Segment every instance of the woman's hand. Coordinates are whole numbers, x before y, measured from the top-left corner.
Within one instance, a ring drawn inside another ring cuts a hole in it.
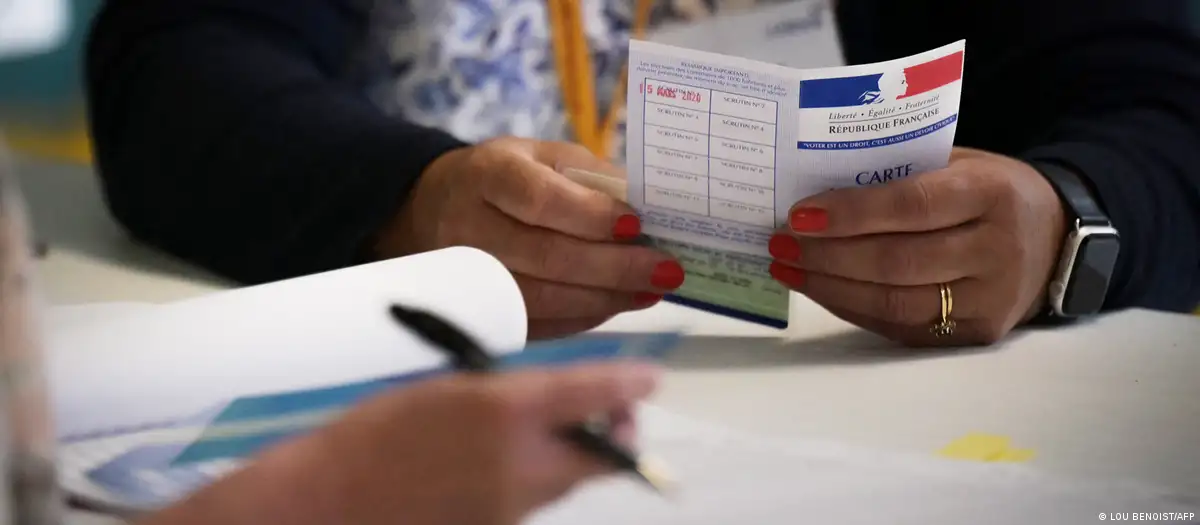
[[[1045,303],[1045,291],[1059,255],[1066,227],[1061,203],[1052,187],[1036,170],[1021,161],[981,151],[957,148],[947,168],[877,186],[834,190],[804,200],[791,209],[789,230],[776,235],[771,241],[772,275],[783,284],[802,293],[845,320],[892,339],[914,346],[989,344],[1003,338],[1012,328],[1036,314]],[[930,329],[941,320],[940,284],[948,284],[953,300],[954,334],[937,337]]]
[[[194,497],[138,525],[262,524],[283,525],[440,525],[444,524],[515,525],[539,508],[563,496],[581,482],[611,472],[610,467],[585,454],[563,439],[560,432],[565,426],[585,423],[597,415],[610,414],[615,437],[631,448],[635,437],[633,407],[656,389],[660,370],[649,364],[607,363],[488,376],[460,375],[430,381],[389,393],[363,404],[328,427],[267,452],[247,468],[199,492]]]
[[[640,223],[633,209],[620,201],[573,182],[556,171],[556,165],[609,173],[612,169],[583,148],[572,144],[504,138],[445,154],[426,169],[401,213],[376,244],[378,256],[393,257],[458,245],[477,247],[494,255],[513,272],[525,298],[532,338],[555,337],[593,328],[619,312],[652,306],[665,294],[683,285],[683,268],[667,254],[628,242],[640,236]]]

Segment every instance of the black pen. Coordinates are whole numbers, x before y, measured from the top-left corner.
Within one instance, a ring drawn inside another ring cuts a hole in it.
[[[444,319],[425,311],[393,304],[389,311],[394,319],[446,353],[451,357],[453,366],[458,370],[487,373],[495,369],[496,363],[492,356],[465,333]],[[650,469],[631,451],[615,442],[604,431],[585,425],[564,428],[563,436],[590,454],[622,471],[633,474],[660,493],[665,493],[669,483],[666,476],[657,469]]]

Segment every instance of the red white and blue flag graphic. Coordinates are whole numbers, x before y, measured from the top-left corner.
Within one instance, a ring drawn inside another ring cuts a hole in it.
[[[949,55],[903,69],[899,72],[801,81],[800,108],[806,109],[850,107],[905,99],[927,93],[961,79],[963,67],[963,52],[959,51]]]
[[[914,64],[910,61],[904,64],[878,65],[875,74],[801,80],[799,92],[799,125],[797,147],[801,150],[861,150],[899,144],[931,135],[957,122],[958,100],[957,86],[963,75],[963,52],[960,45],[956,50]]]

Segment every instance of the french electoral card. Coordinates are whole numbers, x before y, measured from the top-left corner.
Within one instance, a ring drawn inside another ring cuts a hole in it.
[[[921,54],[882,63],[815,69],[800,69],[645,41],[633,41],[630,45],[626,154],[629,203],[640,212],[644,231],[652,244],[676,256],[687,271],[686,282],[669,301],[779,328],[787,327],[790,293],[768,275],[770,235],[786,224],[790,208],[802,199],[829,189],[880,184],[945,167],[949,161],[959,110],[965,42],[960,41]]]

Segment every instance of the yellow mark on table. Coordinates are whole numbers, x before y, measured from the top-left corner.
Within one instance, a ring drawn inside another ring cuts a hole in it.
[[[1025,462],[1031,460],[1034,456],[1034,451],[1030,449],[1013,448],[1008,437],[978,433],[974,433],[962,437],[952,442],[939,451],[939,455],[953,459],[968,460],[988,462]]]

